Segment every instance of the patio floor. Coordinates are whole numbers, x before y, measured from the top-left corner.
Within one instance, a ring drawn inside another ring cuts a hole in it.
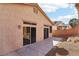
[[[46,39],[42,41],[33,44],[27,45],[22,48],[18,49],[19,50],[14,51],[7,54],[6,54],[6,56],[45,56],[53,48],[53,43],[54,43],[55,46],[55,43],[57,44],[60,40],[62,40],[62,38],[51,37],[53,38]],[[54,39],[55,43],[53,42]],[[57,42],[57,43],[56,42]]]

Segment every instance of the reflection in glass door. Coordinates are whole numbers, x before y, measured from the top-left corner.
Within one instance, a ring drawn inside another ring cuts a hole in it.
[[[23,45],[31,44],[30,43],[30,27],[23,27]]]
[[[36,28],[35,27],[31,27],[31,43],[35,43],[36,41]]]

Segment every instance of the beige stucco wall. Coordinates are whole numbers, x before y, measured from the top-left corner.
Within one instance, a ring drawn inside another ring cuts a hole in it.
[[[23,28],[24,24],[23,26],[23,21],[25,21],[37,23],[36,28],[37,32],[36,30],[36,41],[38,42],[44,39],[43,36],[44,38],[44,31],[43,33],[44,25],[51,25],[51,23],[47,20],[46,19],[40,11],[39,10],[38,14],[35,14],[33,11],[33,7],[31,6],[29,6],[21,4],[0,4],[0,55],[3,54],[4,54],[11,51],[15,50],[22,47],[23,45]],[[51,38],[52,34],[52,33],[50,33],[49,35]],[[18,25],[22,26],[20,27],[22,28],[18,28]]]

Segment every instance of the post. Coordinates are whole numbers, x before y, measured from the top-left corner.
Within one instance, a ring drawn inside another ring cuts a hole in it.
[[[79,9],[77,9],[78,13],[78,20],[77,31],[77,36],[79,36]]]

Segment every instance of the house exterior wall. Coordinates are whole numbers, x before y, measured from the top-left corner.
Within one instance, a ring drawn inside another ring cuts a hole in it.
[[[77,16],[78,14],[78,21],[79,19],[79,3],[76,3],[75,6],[77,10],[77,14],[78,12]],[[79,35],[79,28],[78,30],[79,27],[78,26],[77,31],[78,29],[77,35]],[[77,25],[79,26],[79,24]]]
[[[44,25],[53,25],[44,17],[46,16],[42,16],[44,15],[38,10],[38,14],[34,13],[33,8],[33,6],[29,6],[22,4],[0,4],[0,55],[7,53],[11,51],[13,51],[17,49],[22,47],[23,45],[23,25],[24,27],[23,21],[36,23],[37,24],[36,27],[36,42],[38,42],[44,39],[44,34],[43,29],[44,31]],[[50,33],[49,36],[50,38],[52,35],[52,33]]]
[[[77,10],[78,16],[78,20],[79,18],[79,3],[76,3],[75,6]]]

